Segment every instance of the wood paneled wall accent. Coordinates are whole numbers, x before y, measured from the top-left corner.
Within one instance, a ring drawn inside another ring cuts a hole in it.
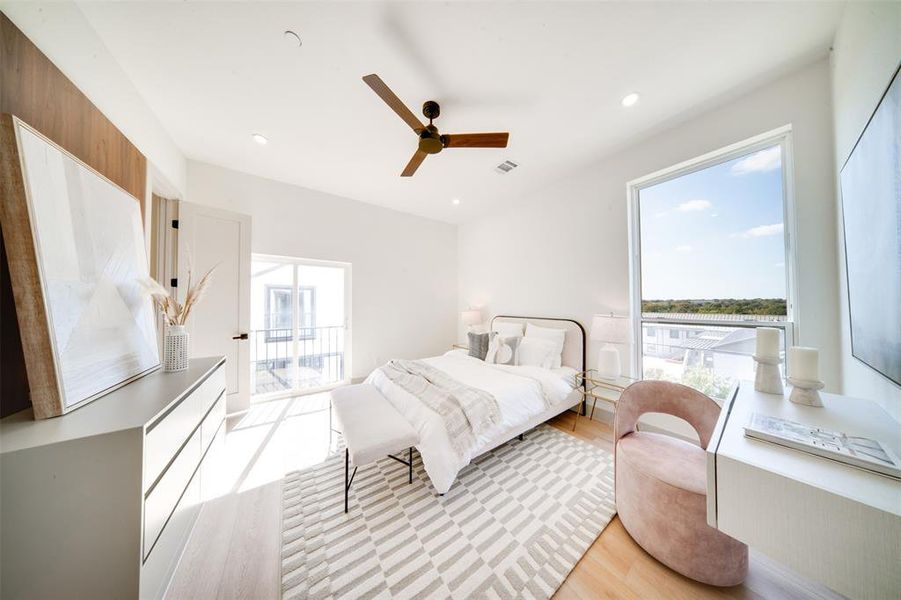
[[[142,214],[146,191],[147,163],[143,155],[90,101],[4,14],[0,11],[0,112],[17,116],[128,192],[141,204]],[[3,375],[0,387],[0,417],[15,412],[30,405],[24,355],[17,323],[24,323],[21,317],[17,320],[10,285],[9,261],[15,261],[16,256],[0,256],[0,366]],[[7,191],[3,190],[2,203],[7,204]],[[11,180],[4,173],[4,186]],[[3,162],[7,162],[7,155],[4,147]],[[9,236],[12,232],[4,230],[2,235]],[[55,383],[55,376],[45,384]],[[37,395],[39,390],[32,389],[30,393]],[[12,121],[6,116],[0,115],[6,121]]]
[[[147,160],[138,150],[87,98],[4,14],[0,13],[0,112],[13,114],[124,189],[141,203],[142,215],[146,192]]]
[[[15,314],[20,331],[27,328],[28,335],[20,336],[22,352],[27,370],[31,401],[36,419],[45,418],[62,414],[63,409],[51,340],[52,336],[43,297],[36,247],[31,227],[23,175],[20,162],[14,118],[7,114],[0,114],[0,196],[3,200],[0,204],[0,223],[16,308]]]

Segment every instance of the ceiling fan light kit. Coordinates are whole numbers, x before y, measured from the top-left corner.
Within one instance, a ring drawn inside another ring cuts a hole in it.
[[[440,105],[431,99],[422,105],[422,113],[430,122],[425,126],[403,103],[377,75],[371,74],[361,78],[414,132],[419,138],[417,150],[401,173],[401,177],[408,177],[413,175],[426,157],[430,154],[438,154],[445,148],[506,148],[509,136],[508,132],[481,133],[441,134],[433,122],[440,114]]]

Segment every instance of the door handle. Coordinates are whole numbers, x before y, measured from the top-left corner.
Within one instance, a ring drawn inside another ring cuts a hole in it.
[[[234,340],[245,340],[249,339],[249,337],[248,333],[241,333],[240,335],[231,337]]]

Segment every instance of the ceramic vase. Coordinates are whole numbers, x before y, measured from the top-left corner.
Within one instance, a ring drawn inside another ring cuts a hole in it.
[[[186,370],[189,364],[188,355],[189,334],[183,325],[169,326],[166,330],[164,341],[164,371],[169,372],[177,372]]]

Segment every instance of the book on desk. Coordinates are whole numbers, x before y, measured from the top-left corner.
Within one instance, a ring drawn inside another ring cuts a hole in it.
[[[874,439],[860,436],[853,436],[843,433],[754,412],[745,428],[745,436],[777,444],[819,456],[897,479],[901,479],[901,460],[889,447]]]

